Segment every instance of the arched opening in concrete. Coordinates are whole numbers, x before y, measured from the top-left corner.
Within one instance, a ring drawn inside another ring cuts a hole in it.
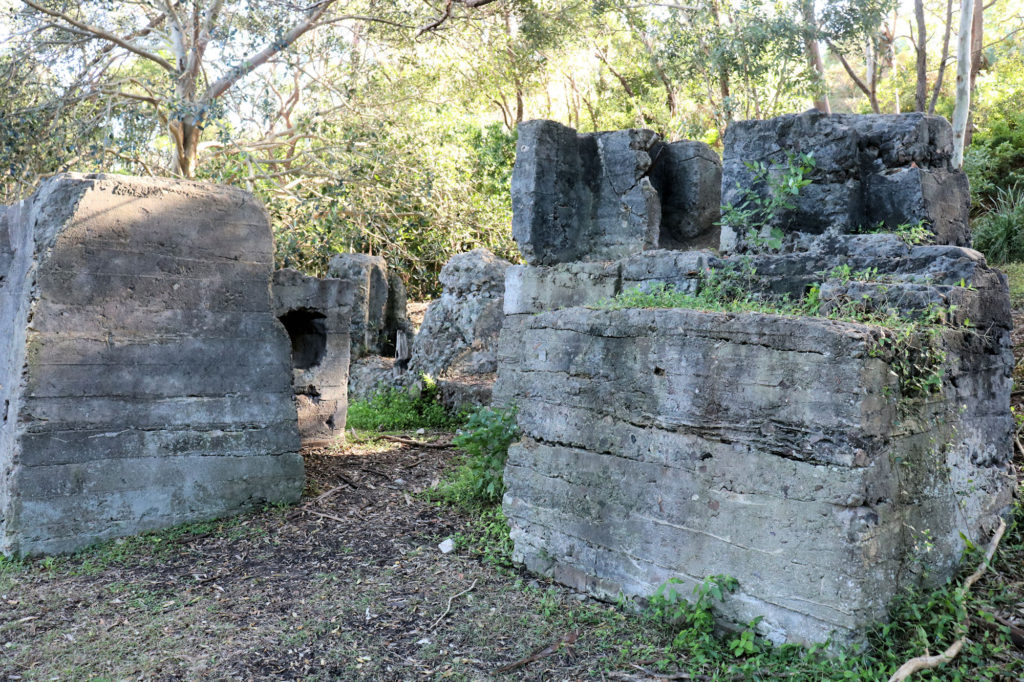
[[[295,369],[309,369],[320,364],[326,353],[326,347],[327,337],[325,323],[325,315],[317,311],[304,308],[289,311],[278,318],[287,331],[291,341],[292,357],[292,364]]]

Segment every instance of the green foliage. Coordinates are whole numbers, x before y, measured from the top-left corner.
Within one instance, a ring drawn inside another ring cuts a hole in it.
[[[1024,262],[1003,263],[999,269],[1006,273],[1009,281],[1011,304],[1013,308],[1017,308],[1024,307]]]
[[[977,95],[972,101],[977,131],[973,134],[970,146],[965,150],[964,169],[968,173],[975,210],[984,211],[986,203],[994,199],[998,189],[1024,183],[1024,55],[1017,49],[997,60],[989,77],[979,82]]]
[[[348,409],[347,425],[354,429],[379,431],[398,431],[419,428],[451,428],[456,420],[448,413],[440,402],[439,389],[435,381],[423,374],[420,382],[407,389],[394,387],[384,388],[367,400],[359,400],[351,402]]]
[[[633,308],[683,308],[714,312],[757,312],[771,314],[795,315],[816,314],[818,305],[817,290],[812,291],[806,298],[794,302],[787,298],[778,299],[762,296],[756,293],[754,287],[757,281],[756,271],[748,259],[737,265],[711,268],[701,273],[696,295],[676,290],[676,286],[662,282],[654,282],[626,290],[610,299],[604,299],[594,304],[597,309],[615,310]]]
[[[816,165],[813,155],[809,154],[789,154],[786,163],[780,167],[774,167],[762,162],[745,162],[746,167],[753,175],[748,187],[736,186],[741,192],[741,198],[737,204],[730,203],[723,206],[720,224],[732,228],[737,234],[744,235],[746,244],[760,250],[777,251],[781,249],[784,233],[777,223],[782,211],[795,209],[795,199],[804,187],[811,183],[810,176]]]
[[[463,460],[447,480],[442,483],[436,494],[441,499],[470,510],[485,509],[500,502],[504,492],[503,473],[509,447],[518,436],[515,408],[499,408],[483,407],[473,412],[452,443],[465,453]]]
[[[910,246],[922,245],[934,242],[935,236],[924,220],[920,220],[915,223],[906,223],[898,225],[892,230],[903,242]]]
[[[509,447],[519,436],[515,407],[501,408],[482,407],[472,412],[452,443],[465,453],[458,465],[435,490],[427,491],[427,497],[459,508],[472,515],[467,531],[455,538],[456,546],[503,570],[511,569],[512,542],[509,536],[508,523],[500,505],[504,492],[503,473]]]
[[[500,505],[496,504],[475,511],[479,514],[470,520],[466,532],[456,535],[454,539],[457,548],[468,553],[499,569],[506,571],[513,569],[512,556],[513,544],[509,534],[509,525]]]
[[[987,212],[975,221],[973,232],[974,247],[985,254],[990,263],[1002,264],[1014,261],[1024,261],[1024,181],[1020,181],[1012,186],[995,188],[993,199],[986,203]]]
[[[946,353],[942,349],[940,343],[940,328],[933,326],[925,328],[919,323],[908,321],[898,325],[894,325],[883,330],[875,345],[868,351],[871,356],[885,359],[898,378],[900,395],[902,401],[924,398],[941,392],[945,368]]]

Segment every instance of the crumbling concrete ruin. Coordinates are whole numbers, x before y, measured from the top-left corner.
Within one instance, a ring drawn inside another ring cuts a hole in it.
[[[275,314],[289,335],[292,361],[292,383],[295,394],[299,431],[303,443],[328,442],[344,437],[348,400],[348,384],[350,353],[350,317],[353,293],[351,281],[332,278],[315,278],[291,269],[284,269],[274,272],[272,289]]]
[[[510,264],[482,247],[452,257],[441,270],[440,279],[443,289],[441,297],[431,303],[412,344],[410,365],[413,372],[429,374],[439,380],[442,402],[452,407],[470,404],[489,405],[496,371],[498,338],[504,318],[503,303],[505,272]]]
[[[394,384],[396,378],[403,373],[408,363],[412,329],[406,312],[407,298],[404,284],[398,272],[390,271],[384,257],[355,253],[344,253],[331,258],[328,270],[328,277],[347,281],[352,288],[351,321],[350,327],[351,345],[349,372],[349,395],[355,398],[366,398],[376,392],[379,387]]]
[[[292,502],[300,496],[304,479],[292,392],[288,337],[271,308],[272,237],[267,217],[255,198],[240,190],[197,183],[98,175],[62,175],[44,182],[33,197],[4,211],[0,222],[0,553],[21,554],[69,551],[102,539],[226,514],[264,502]]]
[[[504,508],[512,527],[516,559],[538,572],[597,596],[650,595],[669,579],[679,579],[681,596],[709,575],[731,575],[740,586],[720,607],[723,623],[744,624],[761,615],[758,631],[777,642],[860,641],[867,624],[884,619],[890,599],[925,567],[935,582],[952,575],[966,538],[982,542],[1011,503],[1010,320],[1007,280],[968,247],[966,179],[950,167],[951,135],[944,119],[916,114],[896,116],[833,116],[811,113],[733,125],[726,134],[722,183],[727,201],[743,203],[749,189],[765,202],[772,187],[745,163],[763,161],[771,173],[781,173],[800,154],[814,154],[810,182],[793,210],[765,217],[767,227],[727,223],[721,237],[722,257],[705,250],[660,250],[665,208],[653,153],[662,143],[646,130],[576,136],[554,122],[523,123],[512,187],[517,241],[529,265],[508,268],[495,403],[517,403],[522,439],[509,450]],[[692,294],[713,282],[715,273],[735,273],[751,297],[767,303],[803,298],[811,315],[601,307],[596,303],[629,289],[662,280]],[[675,166],[676,196],[703,196],[708,163],[702,153]],[[827,313],[868,320],[871,311],[892,317],[890,326],[824,318]],[[945,323],[912,333],[898,318],[939,318]],[[926,230],[913,233],[926,244],[908,245],[905,223],[921,219]],[[716,216],[703,215],[687,233],[709,234]],[[607,179],[603,190],[587,192],[597,176]],[[672,249],[688,247],[686,239],[673,238]]]

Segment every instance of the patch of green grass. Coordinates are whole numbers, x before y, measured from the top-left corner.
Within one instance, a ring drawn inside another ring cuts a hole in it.
[[[1010,262],[999,266],[999,269],[1008,275],[1011,303],[1013,309],[1024,307],[1024,262]]]
[[[439,389],[435,381],[424,374],[421,381],[408,389],[395,388],[384,388],[368,400],[359,400],[351,402],[348,407],[347,424],[350,428],[369,431],[399,431],[420,428],[451,428],[457,425],[458,419],[449,414],[440,402]]]

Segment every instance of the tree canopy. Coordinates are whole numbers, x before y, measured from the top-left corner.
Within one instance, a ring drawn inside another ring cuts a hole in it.
[[[0,202],[8,203],[29,193],[41,177],[65,170],[166,174],[237,184],[258,193],[270,211],[278,242],[278,262],[323,275],[330,254],[350,250],[385,254],[408,278],[414,296],[434,294],[438,269],[453,253],[482,245],[512,259],[508,189],[517,123],[530,118],[553,118],[584,131],[646,126],[671,139],[692,138],[718,145],[728,121],[807,110],[952,113],[960,3],[952,0],[703,0],[620,4],[599,0],[135,0],[0,0]],[[971,143],[965,154],[979,210],[1024,168],[1023,11],[1009,0],[977,1],[973,43]]]

